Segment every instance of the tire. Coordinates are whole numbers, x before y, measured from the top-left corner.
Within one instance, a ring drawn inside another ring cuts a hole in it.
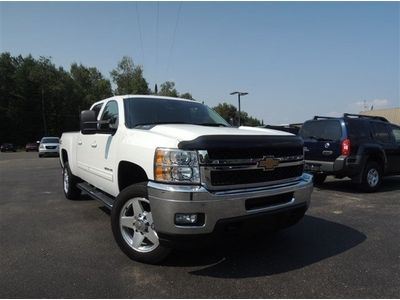
[[[362,173],[361,183],[359,186],[362,191],[367,192],[374,192],[378,190],[381,184],[383,172],[381,167],[377,162],[371,161],[372,162],[367,162],[367,163]]]
[[[41,158],[43,157],[43,154],[38,154],[38,157]]]
[[[73,175],[70,169],[68,162],[65,162],[62,174],[63,178],[63,188],[64,194],[66,198],[72,200],[76,200],[80,198],[81,192],[79,188],[77,187],[77,183],[79,183],[79,178]]]
[[[134,260],[150,264],[157,264],[167,257],[171,250],[160,244],[157,234],[154,229],[150,206],[147,193],[147,186],[144,184],[135,184],[124,189],[117,197],[113,206],[111,214],[111,226],[115,240],[122,251],[129,257]]]
[[[326,179],[327,175],[325,174],[313,174],[313,182],[315,186],[319,186],[323,184]]]

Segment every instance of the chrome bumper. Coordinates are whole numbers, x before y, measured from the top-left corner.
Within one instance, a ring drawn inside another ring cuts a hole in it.
[[[266,212],[277,210],[284,208],[296,207],[301,204],[309,205],[311,194],[313,187],[311,175],[304,173],[300,179],[294,182],[266,187],[225,191],[211,192],[201,186],[170,185],[151,182],[148,183],[148,195],[151,207],[156,231],[161,233],[170,234],[200,234],[211,233],[214,229],[216,223],[220,220],[235,217],[256,215],[257,213]],[[294,192],[294,196],[290,202],[258,209],[246,210],[245,205],[246,200],[248,199],[272,196],[290,192]],[[205,224],[202,226],[179,226],[174,224],[175,213],[205,213]]]

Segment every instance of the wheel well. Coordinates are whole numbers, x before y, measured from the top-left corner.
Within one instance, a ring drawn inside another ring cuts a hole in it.
[[[61,153],[62,155],[62,160],[63,164],[66,162],[68,162],[68,155],[66,150],[64,149],[63,148]]]
[[[371,162],[372,161],[377,163],[381,165],[382,166],[384,166],[384,160],[381,155],[380,155],[376,153],[372,154],[368,157],[368,162]]]
[[[118,181],[119,191],[121,191],[127,187],[133,184],[148,181],[148,178],[144,169],[137,165],[133,163],[125,161],[121,161],[119,164],[118,169]]]

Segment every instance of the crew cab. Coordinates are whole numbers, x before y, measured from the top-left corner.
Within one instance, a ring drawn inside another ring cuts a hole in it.
[[[400,174],[400,127],[390,123],[385,118],[376,116],[369,116],[345,113],[342,117],[332,117],[316,116],[311,120],[306,121],[300,131],[300,135],[304,139],[306,170],[314,175],[314,181],[316,185],[321,185],[329,174],[339,178],[349,177],[362,191],[373,192],[377,190],[381,184],[383,176],[395,175]]]
[[[217,113],[201,103],[190,100],[156,96],[126,95],[113,97],[94,103],[90,109],[82,112],[80,119],[80,132],[63,133],[60,143],[60,159],[63,170],[63,190],[67,199],[78,199],[82,191],[105,204],[111,211],[111,223],[114,237],[121,250],[132,259],[148,263],[157,263],[166,257],[171,249],[183,243],[223,236],[233,230],[279,229],[295,224],[303,217],[309,205],[313,184],[311,175],[303,173],[303,139],[289,133],[267,129],[238,128],[232,127]],[[258,225],[252,227],[240,226],[250,223]]]

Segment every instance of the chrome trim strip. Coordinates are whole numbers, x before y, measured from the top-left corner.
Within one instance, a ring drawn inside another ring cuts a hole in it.
[[[256,164],[260,161],[264,159],[265,157],[254,158],[244,159],[210,159],[208,155],[208,151],[206,150],[198,150],[198,154],[199,162],[200,165],[237,165],[252,164]],[[304,160],[304,156],[302,153],[301,155],[287,156],[276,157],[272,156],[271,157],[280,161],[280,163],[295,161],[302,161]]]

